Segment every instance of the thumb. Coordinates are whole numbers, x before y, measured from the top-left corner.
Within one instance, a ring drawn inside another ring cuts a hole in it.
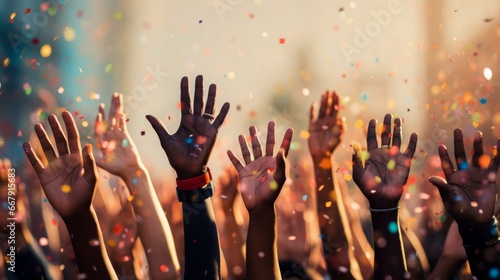
[[[170,135],[168,132],[168,131],[160,120],[155,117],[151,115],[147,115],[146,117],[155,131],[161,141],[166,140]]]
[[[436,176],[432,176],[429,178],[429,182],[439,189],[439,191],[443,202],[447,201],[453,198],[450,196],[452,196],[450,188],[446,180],[440,177]]]
[[[84,146],[82,154],[83,158],[84,177],[88,182],[92,184],[92,183],[95,184],[97,176],[97,172],[94,157],[92,153],[92,146],[88,144]]]
[[[353,150],[354,152],[352,156],[352,165],[353,175],[353,179],[356,180],[362,176],[364,172],[363,161],[361,157],[361,153],[360,148],[358,144],[353,144]]]
[[[276,169],[274,174],[274,178],[277,183],[278,183],[280,188],[283,185],[286,180],[286,162],[284,153],[285,153],[284,149],[280,149],[277,154],[275,158],[276,162]]]

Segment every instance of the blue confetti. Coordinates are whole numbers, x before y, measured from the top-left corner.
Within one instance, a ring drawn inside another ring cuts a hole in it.
[[[134,178],[132,182],[135,186],[138,182],[138,179],[136,178]]]
[[[481,98],[480,101],[481,104],[486,104],[487,103],[487,99],[485,98]]]
[[[393,221],[389,223],[388,228],[389,230],[392,234],[396,234],[398,231],[398,226],[396,222],[394,221]]]
[[[303,195],[302,198],[303,201],[306,201],[307,199],[307,195]]]
[[[193,144],[194,141],[192,137],[188,137],[190,138],[186,138],[186,140],[185,140],[187,144],[191,145],[189,144]]]
[[[129,143],[127,139],[123,139],[121,145],[123,147],[127,147]]]
[[[489,276],[491,279],[495,279],[499,277],[500,276],[500,272],[498,268],[491,268],[489,272]]]
[[[465,161],[461,162],[459,165],[458,164],[459,170],[463,170],[468,168],[469,164]]]
[[[361,95],[361,100],[366,102],[368,99],[368,94],[366,92],[362,92]]]

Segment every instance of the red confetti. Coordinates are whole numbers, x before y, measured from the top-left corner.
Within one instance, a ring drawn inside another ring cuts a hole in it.
[[[32,41],[32,44],[37,45],[39,43],[39,39],[38,38],[34,38]]]
[[[30,8],[26,8],[25,10],[25,14],[27,14],[31,12],[31,9]]]
[[[122,225],[118,224],[114,227],[113,232],[115,235],[119,235],[122,231],[123,228]]]
[[[57,222],[55,218],[53,218],[52,221],[52,225],[56,226],[57,224]]]
[[[279,38],[279,43],[281,44],[285,44],[285,38]]]
[[[160,267],[160,270],[163,272],[168,272],[168,267],[167,266],[162,264]]]

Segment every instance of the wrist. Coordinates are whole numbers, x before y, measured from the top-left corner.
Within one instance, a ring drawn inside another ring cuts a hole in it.
[[[70,232],[72,228],[74,228],[78,229],[79,228],[84,224],[89,221],[94,221],[95,223],[95,217],[93,212],[94,211],[89,208],[88,209],[84,209],[77,212],[66,217],[62,217],[63,221]]]
[[[275,211],[274,202],[273,205],[267,206],[263,206],[248,210],[249,214],[249,216],[265,216],[270,215],[274,216],[275,215]]]
[[[458,223],[459,231],[463,241],[463,244],[466,249],[471,248],[483,248],[488,247],[494,244],[499,240],[500,236],[498,229],[496,217],[495,219],[494,215],[489,223],[473,225],[462,223]]]

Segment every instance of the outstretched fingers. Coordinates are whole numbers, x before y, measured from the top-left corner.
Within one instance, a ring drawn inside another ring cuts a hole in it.
[[[216,118],[213,123],[213,126],[218,130],[224,121],[227,115],[230,108],[230,104],[227,102],[223,104],[223,105],[220,112]]]
[[[500,138],[498,138],[497,141],[496,145],[495,154],[490,164],[488,169],[496,173],[498,170],[500,163]],[[500,184],[497,184],[498,187],[500,187]]]
[[[270,121],[268,124],[268,128],[266,142],[266,152],[265,156],[273,156],[274,151],[275,139],[275,123],[274,121]]]
[[[51,142],[50,141],[47,134],[43,127],[40,123],[39,123],[35,125],[34,129],[43,150],[49,162],[53,161],[57,156]]]
[[[371,119],[369,123],[367,133],[367,147],[368,151],[378,148],[378,145],[376,135],[376,125],[377,121],[375,119]]]
[[[38,176],[39,176],[43,173],[44,169],[44,168],[41,162],[37,156],[36,155],[30,143],[27,142],[23,144],[23,148],[30,162]]]
[[[482,133],[483,132],[477,131],[474,133],[473,152],[472,159],[472,163],[474,167],[480,167],[480,158],[482,157],[483,153]]]
[[[446,178],[447,178],[456,171],[455,170],[452,163],[447,150],[446,146],[442,145],[441,144],[438,148],[438,152],[441,160],[441,166]]]
[[[199,74],[196,78],[195,85],[194,104],[194,110],[193,114],[196,115],[201,115],[201,113],[203,106],[203,76]]]
[[[262,155],[262,147],[259,139],[257,135],[257,131],[255,126],[251,126],[249,129],[252,144],[252,148],[254,157],[255,160],[261,157]]]
[[[465,149],[463,139],[463,134],[462,130],[458,128],[454,130],[454,146],[455,158],[457,165],[458,170],[468,169],[468,166]]]
[[[240,161],[234,154],[230,149],[229,151],[228,149],[227,154],[233,165],[239,173],[244,167],[243,165]]]
[[[381,139],[381,145],[386,147],[390,147],[391,137],[390,139],[391,129],[392,115],[390,114],[386,114],[384,118],[382,130]]]
[[[395,146],[400,150],[402,139],[402,135],[401,120],[400,118],[396,118],[394,122],[394,128],[392,140],[392,146]]]
[[[416,133],[412,133],[410,137],[409,143],[404,153],[407,157],[412,158],[416,150],[417,143],[418,139],[418,135]]]
[[[293,135],[294,131],[292,128],[288,128],[285,133],[283,137],[282,144],[281,142],[280,150],[283,150],[284,152],[284,156],[287,157],[290,148]]]
[[[53,133],[56,144],[57,149],[59,156],[63,155],[68,154],[68,146],[66,138],[62,131],[62,129],[56,116],[51,114],[48,118],[49,124]]]
[[[65,125],[68,138],[68,141],[70,153],[75,154],[81,154],[81,149],[79,137],[79,133],[76,127],[76,125],[72,116],[69,112],[66,111],[62,113],[62,117]]]
[[[353,152],[352,159],[353,177],[355,178],[361,178],[364,172],[363,161],[361,156],[361,152],[360,148],[358,144],[353,144]]]
[[[215,111],[214,105],[215,107],[216,90],[216,86],[215,84],[211,84],[209,88],[208,94],[207,101],[204,112],[203,116],[207,118],[209,118],[213,119],[213,115]]]
[[[243,135],[239,135],[238,139],[239,141],[240,147],[242,154],[244,160],[247,165],[252,161],[250,152],[245,138]]]
[[[183,77],[181,80],[180,87],[181,93],[180,97],[181,107],[181,112],[183,116],[192,113],[191,108],[191,101],[189,93],[188,77]]]

